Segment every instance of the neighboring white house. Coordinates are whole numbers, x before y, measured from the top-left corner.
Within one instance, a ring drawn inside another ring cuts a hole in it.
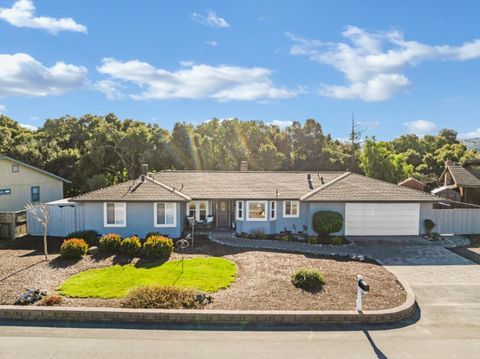
[[[0,155],[0,212],[13,211],[22,210],[28,202],[50,202],[63,198],[63,187],[64,183],[70,183],[70,181],[43,170],[4,155]]]

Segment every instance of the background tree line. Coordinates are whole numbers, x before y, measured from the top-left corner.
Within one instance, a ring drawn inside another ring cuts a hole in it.
[[[73,182],[66,189],[66,194],[71,196],[139,176],[140,163],[148,163],[151,170],[184,169],[238,170],[240,161],[248,160],[250,170],[347,170],[395,183],[411,176],[417,177],[433,187],[442,171],[446,158],[458,162],[480,156],[475,150],[469,151],[458,141],[456,132],[448,129],[441,130],[437,135],[427,135],[421,138],[415,135],[403,135],[391,141],[377,141],[373,138],[367,138],[361,146],[354,140],[358,135],[352,132],[353,141],[340,141],[324,133],[319,122],[309,118],[303,124],[296,122],[284,129],[260,121],[220,120],[215,119],[198,125],[177,122],[171,132],[156,125],[128,119],[121,121],[113,113],[105,116],[86,115],[78,118],[69,116],[53,119],[47,119],[42,127],[35,131],[28,130],[6,116],[0,115],[0,152],[64,177]]]

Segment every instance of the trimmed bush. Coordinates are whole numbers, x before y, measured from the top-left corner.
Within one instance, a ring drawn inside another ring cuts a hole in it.
[[[97,231],[93,230],[84,230],[86,231],[81,231],[73,232],[69,234],[64,238],[68,239],[73,238],[77,238],[85,240],[89,246],[97,246],[98,244],[98,237],[99,235]]]
[[[163,236],[161,237],[165,236],[159,232],[148,232],[145,236],[145,240],[146,240],[151,237],[154,236]]]
[[[60,248],[61,257],[65,259],[81,259],[84,255],[88,253],[88,249],[89,249],[88,245],[85,240],[76,238],[65,239]]]
[[[173,251],[174,245],[173,240],[162,236],[150,236],[146,241],[143,246],[143,252],[146,257],[151,258],[155,258],[168,259]]]
[[[121,253],[125,254],[132,257],[136,255],[138,253],[142,246],[140,240],[137,236],[132,236],[126,238],[122,240],[120,249]]]
[[[434,232],[432,233],[431,234],[431,238],[435,241],[439,240],[441,239],[441,235],[439,233],[435,232]]]
[[[99,247],[102,252],[109,253],[114,253],[119,251],[120,249],[122,240],[120,234],[110,233],[109,234],[105,234],[99,241]]]
[[[308,239],[307,238],[309,244],[318,244],[318,238],[315,236],[309,236]]]
[[[248,238],[248,233],[246,232],[241,232],[240,235],[241,238],[246,239]]]
[[[319,271],[312,269],[308,269],[304,268],[296,271],[292,275],[291,280],[294,285],[299,288],[309,291],[313,291],[313,292],[321,290],[326,283],[323,273]]]
[[[38,303],[39,306],[52,306],[59,305],[63,303],[63,297],[62,297],[58,295],[50,295],[46,297],[45,297],[41,300]]]
[[[281,241],[286,241],[284,242],[289,241],[289,236],[287,235],[282,235],[280,238]]]
[[[312,225],[314,230],[318,233],[323,236],[327,236],[331,233],[333,233],[341,231],[343,224],[343,217],[340,213],[332,211],[319,211],[314,214],[312,220]]]
[[[430,235],[431,233],[431,232],[436,225],[431,219],[425,219],[424,221],[424,225],[426,232],[427,235]]]
[[[162,286],[148,286],[146,287],[139,287],[130,291],[122,301],[121,306],[127,308],[165,309],[195,309],[202,308],[211,301],[211,297],[194,290],[176,287]]]
[[[340,237],[335,237],[331,238],[331,244],[334,245],[342,245],[343,243],[343,239]]]

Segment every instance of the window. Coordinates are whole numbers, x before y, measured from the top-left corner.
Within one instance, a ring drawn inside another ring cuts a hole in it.
[[[208,201],[193,201],[187,204],[187,216],[195,218],[195,220],[200,221],[204,221],[207,219],[208,211]]]
[[[252,221],[266,221],[267,219],[267,201],[248,201],[247,204],[248,211],[247,212],[247,220]]]
[[[126,203],[108,202],[110,203],[104,203],[104,227],[126,227]]]
[[[236,201],[236,220],[243,220],[243,208],[244,202],[242,201]]]
[[[270,204],[270,219],[272,220],[276,220],[276,201],[271,201]]]
[[[291,218],[295,217],[299,217],[299,201],[284,201],[283,212],[283,217],[287,217],[285,218],[291,217]]]
[[[154,227],[176,227],[176,219],[177,215],[176,210],[176,203],[172,202],[159,202],[154,204]]]
[[[18,173],[19,171],[19,165],[15,164],[13,164],[12,167],[12,173]]]
[[[0,195],[10,195],[11,193],[11,189],[7,188],[3,189],[0,189]]]
[[[38,186],[34,186],[32,187],[31,188],[31,202],[39,202],[40,200],[40,187]]]

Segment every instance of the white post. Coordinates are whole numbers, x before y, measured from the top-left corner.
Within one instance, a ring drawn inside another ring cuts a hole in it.
[[[356,308],[357,312],[362,312],[362,302],[363,292],[359,285],[359,281],[363,279],[363,276],[361,275],[357,275],[356,278],[357,295],[356,300]]]

